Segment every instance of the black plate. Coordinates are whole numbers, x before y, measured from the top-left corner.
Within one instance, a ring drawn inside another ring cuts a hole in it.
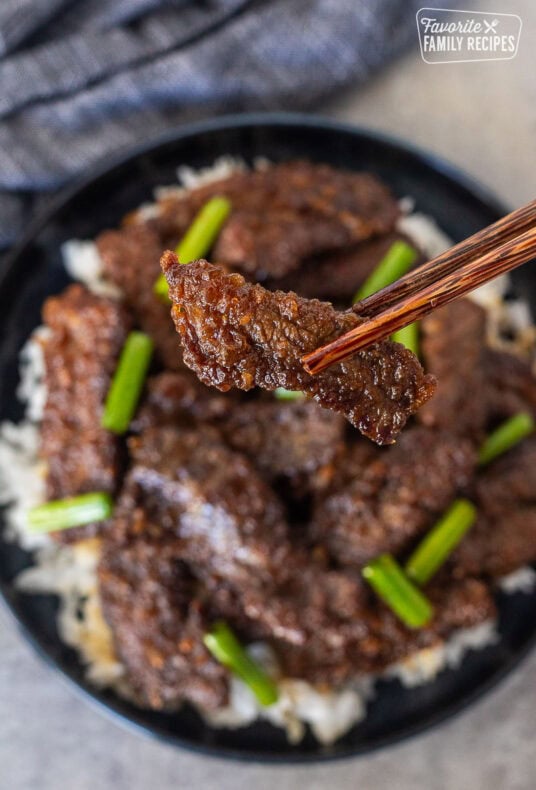
[[[177,165],[185,163],[197,168],[211,164],[215,158],[228,153],[251,161],[259,155],[277,161],[298,157],[328,162],[336,166],[374,171],[384,178],[398,196],[413,195],[417,209],[432,215],[447,234],[458,241],[505,214],[505,209],[481,189],[445,163],[378,134],[311,117],[287,115],[258,115],[225,118],[176,130],[168,136],[90,174],[82,183],[62,193],[33,224],[22,243],[8,257],[0,279],[0,419],[18,419],[22,411],[14,396],[17,379],[17,357],[22,344],[40,320],[40,308],[45,297],[62,289],[68,281],[61,264],[60,244],[70,238],[93,238],[100,230],[118,223],[123,214],[151,198],[153,186],[175,182]],[[13,578],[31,561],[27,553],[0,540],[0,582],[2,594],[25,636],[47,661],[72,681],[84,694],[119,721],[176,744],[223,756],[254,760],[307,761],[360,754],[394,742],[428,728],[466,706],[514,667],[536,638],[536,594],[500,596],[500,642],[481,651],[469,653],[457,671],[443,671],[434,682],[415,689],[403,689],[397,681],[382,682],[367,718],[331,747],[321,748],[310,734],[298,746],[289,746],[283,732],[264,723],[233,731],[211,729],[188,707],[174,716],[139,710],[109,693],[90,688],[75,653],[60,642],[55,625],[56,603],[54,597],[21,595],[13,587]],[[516,285],[536,304],[536,283],[527,266],[515,276]]]

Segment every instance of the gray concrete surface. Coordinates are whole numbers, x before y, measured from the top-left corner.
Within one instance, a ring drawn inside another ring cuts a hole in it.
[[[531,656],[509,679],[470,710],[436,730],[397,747],[364,758],[303,768],[237,765],[178,751],[124,731],[85,705],[33,656],[11,623],[0,613],[0,790],[176,790],[226,790],[241,787],[258,790],[302,788],[318,790],[322,788],[378,790],[529,790],[536,785],[534,734],[536,730],[536,653]],[[417,48],[360,92],[351,91],[323,109],[334,116],[399,135],[443,156],[465,169],[514,206],[536,195],[536,7],[532,0],[514,2],[478,0],[477,8],[521,14],[524,25],[519,56],[511,62],[429,66],[422,62]]]

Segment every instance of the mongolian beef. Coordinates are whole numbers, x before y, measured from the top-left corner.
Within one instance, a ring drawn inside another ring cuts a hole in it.
[[[268,291],[259,285],[247,284],[241,275],[223,273],[220,268],[201,260],[183,267],[173,253],[166,253],[161,260],[174,304],[173,317],[180,337],[186,364],[196,372],[202,382],[225,391],[233,386],[246,390],[256,385],[272,391],[279,387],[306,392],[321,406],[341,413],[366,436],[379,444],[392,443],[410,415],[432,395],[435,385],[434,377],[425,374],[415,356],[401,345],[386,341],[373,345],[313,379],[304,369],[299,359],[308,352],[353,328],[361,319],[352,311],[338,312],[328,303],[301,298],[292,292]]]
[[[41,425],[40,457],[45,469],[48,504],[35,508],[44,515],[75,507],[81,494],[111,505],[95,515],[49,526],[57,546],[73,549],[98,536],[98,600],[131,696],[141,705],[173,712],[186,700],[206,713],[228,707],[234,674],[268,703],[274,702],[283,679],[298,679],[332,692],[445,641],[460,629],[489,621],[495,615],[494,590],[499,577],[536,560],[536,438],[529,436],[536,411],[536,382],[527,359],[488,346],[485,309],[463,299],[424,318],[419,327],[419,358],[398,342],[384,341],[313,378],[302,369],[300,357],[360,322],[351,298],[395,242],[416,245],[396,229],[400,211],[390,191],[376,177],[299,161],[248,171],[161,198],[152,211],[129,215],[120,229],[103,232],[96,241],[106,280],[118,287],[119,298],[99,295],[78,283],[46,301],[43,315],[47,331],[41,334],[47,396]],[[229,200],[230,211],[211,238],[210,263],[164,251],[182,241],[206,203],[216,196]],[[409,602],[393,601],[382,585],[391,567],[422,607],[418,624]],[[147,375],[138,374],[127,349],[132,334],[146,343]],[[454,542],[444,536],[457,506],[469,517]],[[245,651],[253,643],[263,643],[272,657],[263,667]],[[155,290],[161,256],[172,305]],[[499,427],[508,434],[498,451],[495,430]],[[523,428],[510,442],[508,424]],[[118,410],[128,428],[118,428]]]

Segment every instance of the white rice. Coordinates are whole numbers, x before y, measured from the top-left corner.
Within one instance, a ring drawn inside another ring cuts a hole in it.
[[[94,294],[117,299],[121,296],[121,292],[116,285],[106,280],[103,273],[103,264],[96,245],[91,241],[69,240],[63,244],[61,250],[65,269],[72,278],[84,284]]]
[[[113,688],[117,693],[128,697],[130,692],[123,667],[114,652],[112,634],[102,615],[99,598],[96,571],[99,555],[99,540],[93,539],[66,546],[58,545],[45,535],[35,535],[28,531],[25,514],[28,509],[45,501],[44,471],[37,458],[40,420],[46,398],[43,357],[39,339],[47,330],[41,326],[24,347],[20,356],[21,372],[17,395],[26,405],[25,419],[18,424],[6,423],[0,425],[0,504],[6,505],[7,535],[26,549],[35,550],[34,564],[18,576],[17,587],[27,593],[56,593],[60,600],[58,630],[63,641],[77,650],[87,669],[87,679],[96,686]],[[376,676],[368,675],[336,691],[328,691],[301,680],[279,679],[279,701],[268,708],[261,707],[248,687],[235,677],[231,679],[229,703],[224,709],[203,714],[210,724],[222,727],[243,727],[259,717],[285,729],[291,742],[300,741],[308,724],[320,743],[330,744],[366,716],[367,704],[373,698]],[[490,621],[456,633],[444,644],[418,652],[384,672],[381,677],[396,678],[408,688],[428,682],[444,669],[458,667],[467,650],[480,649],[497,641],[495,623]],[[499,333],[506,325],[515,331],[517,344],[534,333],[528,309],[523,302],[505,303],[501,299],[509,283],[505,277],[476,292],[472,297],[489,310],[491,339],[497,344]],[[121,296],[117,288],[105,280],[97,247],[93,242],[73,240],[63,245],[62,251],[66,269],[72,278],[85,284],[92,292],[113,297]],[[404,213],[397,226],[431,257],[450,247],[450,241],[432,219],[422,214],[412,213],[413,201],[408,197],[401,202]],[[243,162],[225,156],[212,167],[197,172],[184,165],[177,170],[181,184],[156,190],[157,199],[223,178],[245,167]],[[505,578],[501,586],[504,592],[529,592],[535,587],[536,575],[530,568],[524,568]],[[267,644],[250,645],[250,651],[275,677],[279,676],[275,658]],[[134,215],[137,222],[159,213],[155,202],[142,207]],[[260,168],[267,166],[264,159],[254,164]]]

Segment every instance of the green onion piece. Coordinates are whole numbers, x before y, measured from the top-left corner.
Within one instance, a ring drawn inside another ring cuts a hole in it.
[[[213,625],[212,629],[204,637],[204,643],[207,648],[218,661],[229,669],[248,685],[263,706],[270,706],[278,700],[278,691],[274,682],[268,677],[264,671],[248,654],[225,622],[219,621]]]
[[[288,390],[282,387],[279,387],[274,390],[274,395],[278,400],[285,401],[292,401],[301,399],[305,397],[303,392],[299,391],[294,391]]]
[[[117,367],[108,392],[101,422],[102,427],[116,434],[122,434],[127,431],[137,406],[144,383],[151,358],[153,349],[153,342],[149,336],[139,331],[133,331],[128,336],[121,353]]]
[[[431,530],[427,534],[414,551],[405,566],[406,573],[415,583],[422,586],[427,583],[449,556],[475,521],[477,514],[476,508],[469,500],[460,499],[455,501]]]
[[[113,508],[112,498],[109,494],[102,492],[96,492],[79,495],[75,497],[52,501],[42,505],[35,507],[28,512],[28,524],[33,532],[46,532],[66,529],[104,520],[111,516]]]
[[[419,589],[408,578],[393,556],[389,554],[383,554],[366,565],[362,570],[362,575],[384,602],[398,617],[405,625],[411,628],[418,628],[424,626],[431,618],[433,614],[432,605]]]
[[[226,197],[217,196],[210,199],[200,210],[189,227],[176,249],[176,253],[180,263],[185,264],[202,257],[209,251],[229,214],[232,207],[230,202]],[[163,273],[154,284],[154,292],[161,297],[168,297],[168,287]]]
[[[494,430],[487,438],[482,445],[480,449],[478,458],[480,467],[486,465],[497,457],[510,449],[533,432],[535,428],[535,423],[531,415],[527,413],[519,413],[508,419]]]
[[[418,255],[417,251],[405,242],[398,240],[392,245],[376,267],[356,293],[353,299],[354,304],[389,285],[406,273],[411,267]]]
[[[419,355],[419,322],[414,322],[394,332],[391,337],[392,340],[402,344],[417,356]]]

